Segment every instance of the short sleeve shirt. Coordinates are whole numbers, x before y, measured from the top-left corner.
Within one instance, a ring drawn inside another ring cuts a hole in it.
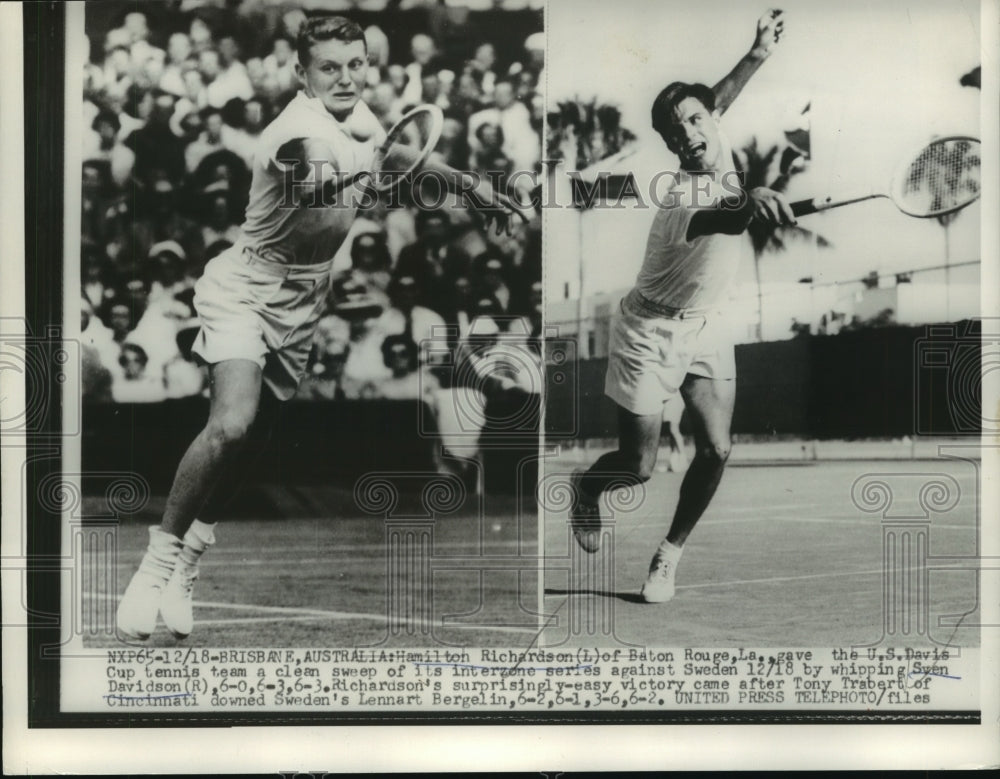
[[[745,246],[745,238],[741,235],[711,234],[688,240],[687,235],[692,218],[699,208],[713,206],[718,198],[732,193],[700,177],[696,187],[693,178],[684,174],[671,194],[658,209],[649,233],[643,262],[635,286],[644,297],[657,304],[678,309],[711,307],[723,297],[734,277]]]
[[[329,113],[318,98],[310,98],[301,91],[261,134],[254,154],[249,202],[242,230],[245,247],[265,259],[286,264],[315,264],[331,260],[345,239],[355,216],[358,198],[344,191],[334,204],[326,204],[302,187],[294,184],[291,169],[278,159],[280,149],[291,140],[306,139],[317,141],[330,150],[334,171],[321,170],[324,179],[334,172],[340,175],[364,172],[370,169],[376,148],[385,136],[383,128],[364,102],[359,101],[350,116],[342,123]]]

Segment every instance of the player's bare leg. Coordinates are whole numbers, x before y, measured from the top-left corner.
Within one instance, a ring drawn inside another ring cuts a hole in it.
[[[169,586],[178,568],[196,568],[198,558],[214,541],[213,526],[195,520],[219,480],[238,458],[248,441],[259,406],[261,391],[261,369],[256,363],[246,360],[229,360],[211,366],[211,404],[208,422],[189,447],[178,468],[167,502],[161,526],[149,528],[150,542],[139,569],[132,579],[119,606],[117,618],[119,632],[130,638],[145,639],[153,632],[165,589],[178,590],[171,597],[164,620],[176,635],[183,636],[190,632],[189,620],[190,587],[178,577],[177,585]]]
[[[164,623],[176,638],[184,638],[193,630],[193,587],[199,576],[199,561],[202,555],[215,541],[215,524],[246,481],[252,470],[254,462],[259,458],[271,436],[278,414],[280,402],[270,390],[262,388],[258,411],[244,445],[227,463],[200,512],[200,518],[193,521],[184,536],[179,561],[161,596],[160,613]]]
[[[655,466],[660,438],[662,414],[638,415],[618,406],[619,448],[602,456],[585,472],[578,472],[573,475],[574,503],[571,509],[571,517],[574,537],[584,550],[591,553],[598,551],[600,544],[600,516],[599,501],[601,493],[611,486],[648,482]]]
[[[735,380],[715,380],[688,374],[681,390],[693,419],[696,452],[682,483],[678,503],[669,532],[652,559],[647,579],[641,591],[646,602],[665,602],[673,597],[675,590],[675,573],[685,541],[709,504],[719,485],[731,447],[730,429],[735,397]]]

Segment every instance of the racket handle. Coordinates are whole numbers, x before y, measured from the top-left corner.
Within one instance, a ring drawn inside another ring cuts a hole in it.
[[[804,200],[796,201],[790,204],[791,210],[796,217],[817,213],[825,208],[833,199],[829,197],[813,198]]]

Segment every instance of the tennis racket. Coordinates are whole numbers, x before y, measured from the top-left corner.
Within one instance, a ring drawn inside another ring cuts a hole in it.
[[[792,212],[798,217],[876,198],[889,198],[903,214],[920,218],[937,217],[957,211],[971,204],[980,197],[981,167],[980,140],[967,136],[950,136],[936,139],[921,148],[914,154],[906,156],[890,181],[886,192],[875,191],[850,197],[825,196],[790,203]]]
[[[397,182],[423,165],[436,147],[442,131],[444,122],[443,113],[438,106],[428,104],[415,107],[406,114],[388,131],[385,141],[376,149],[370,169],[346,176],[337,182],[333,192],[338,192],[365,178],[370,178],[373,188],[379,192],[386,192]]]

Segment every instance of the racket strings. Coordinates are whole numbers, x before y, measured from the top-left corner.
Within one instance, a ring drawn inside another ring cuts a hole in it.
[[[389,136],[376,153],[373,165],[373,173],[391,176],[403,176],[413,171],[433,148],[437,138],[436,118],[429,112],[416,112],[404,122],[394,127]]]
[[[902,186],[896,193],[897,204],[906,212],[917,215],[932,216],[955,210],[975,200],[980,192],[981,163],[979,142],[971,139],[945,139],[933,142],[923,149],[907,168],[901,182]]]

